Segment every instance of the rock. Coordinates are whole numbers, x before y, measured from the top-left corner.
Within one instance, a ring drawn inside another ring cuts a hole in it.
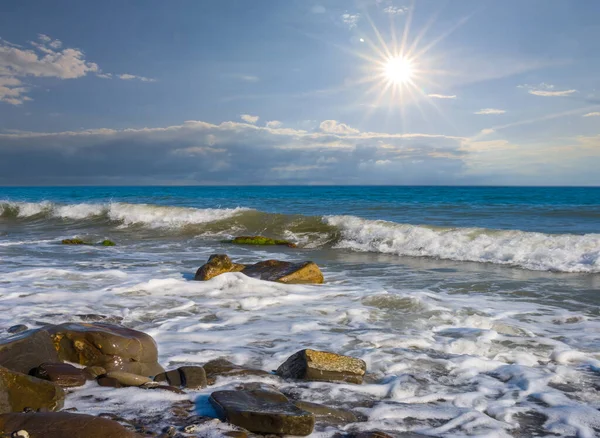
[[[21,412],[27,408],[34,410],[57,410],[63,408],[65,393],[61,388],[53,383],[20,373],[12,371],[0,366],[0,413]]]
[[[306,349],[298,352],[288,358],[276,371],[281,377],[308,380],[331,381],[344,381],[350,383],[361,384],[366,370],[366,364],[363,360],[347,356],[340,355],[332,353]]]
[[[195,276],[194,280],[205,281],[224,273],[233,272],[241,272],[248,276],[265,280],[291,284],[321,284],[324,280],[323,275],[318,266],[313,262],[308,261],[304,262],[296,263],[274,260],[269,260],[246,266],[242,264],[233,263],[227,255],[221,254],[215,254],[210,257],[207,263],[199,268]]]
[[[17,324],[19,325],[14,325],[8,328],[7,331],[8,333],[15,334],[23,332],[29,329],[28,328],[27,326],[22,324]]]
[[[352,423],[359,421],[358,417],[353,413],[347,410],[334,408],[319,404],[302,401],[297,401],[293,403],[299,408],[305,411],[310,412],[315,416],[317,420],[338,424]]]
[[[233,263],[227,254],[212,254],[206,264],[200,267],[197,271],[194,279],[200,281],[205,281],[224,273],[233,272],[238,272],[244,269],[245,265]]]
[[[71,239],[63,239],[61,243],[65,245],[90,245],[90,243],[88,243],[78,238],[75,238]]]
[[[53,338],[55,346],[61,360],[88,366],[102,366],[107,372],[114,371],[123,371],[143,376],[153,376],[165,371],[157,362],[158,355],[155,341],[148,334],[117,325],[97,322],[99,323],[67,323],[52,327],[48,329]]]
[[[207,385],[206,373],[204,368],[197,366],[185,366],[174,370],[159,374],[154,379],[155,382],[166,382],[171,386],[188,388],[191,389],[198,389],[205,388]]]
[[[275,260],[267,260],[246,267],[242,272],[245,275],[263,280],[271,281],[289,284],[319,284],[323,283],[324,279],[323,275],[318,266],[313,262],[308,261],[299,263],[295,263]]]
[[[257,369],[243,367],[235,364],[225,359],[221,358],[205,363],[203,367],[206,374],[208,384],[213,385],[218,377],[232,377],[255,376],[272,376],[272,374],[266,371]]]
[[[0,341],[0,366],[25,374],[29,374],[31,370],[46,362],[52,362],[56,363],[60,361],[49,333],[45,330],[29,330]]]
[[[88,381],[89,380],[94,380],[98,378],[98,377],[106,374],[107,372],[105,368],[98,366],[89,366],[85,368],[84,367],[83,371]]]
[[[100,241],[100,245],[105,246],[116,246],[116,245],[113,241],[106,239],[101,242]]]
[[[41,379],[50,381],[62,387],[76,387],[84,385],[87,380],[84,370],[77,368],[72,365],[64,363],[45,363],[34,369],[31,373],[33,376]]]
[[[228,242],[233,244],[250,245],[273,246],[271,245],[284,246],[294,248],[298,246],[291,242],[285,240],[281,240],[260,236],[239,236]]]
[[[259,390],[251,391],[221,391],[213,392],[209,399],[220,417],[230,423],[253,432],[266,434],[271,433],[276,434],[297,435],[306,436],[312,432],[315,420],[313,414],[298,408],[288,400],[286,396],[278,392]]]
[[[185,391],[181,390],[180,388],[168,385],[162,385],[157,382],[152,381],[154,382],[149,382],[139,387],[143,389],[160,390],[164,390],[172,392],[178,394],[185,394]]]
[[[0,415],[0,433],[9,435],[15,431],[26,430],[30,438],[134,438],[138,436],[116,422],[105,418],[96,417],[89,415],[58,412],[56,413],[16,413]]]
[[[121,385],[126,386],[133,386],[138,387],[151,382],[153,380],[147,377],[122,371],[111,371],[106,374],[106,377],[116,379]]]
[[[97,379],[97,383],[101,386],[106,387],[119,388],[123,388],[124,386],[115,378],[105,376],[101,376]]]

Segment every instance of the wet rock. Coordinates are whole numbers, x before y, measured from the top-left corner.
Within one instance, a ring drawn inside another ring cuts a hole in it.
[[[101,242],[100,243],[101,246],[116,246],[116,245],[113,241],[106,239]]]
[[[341,435],[341,437],[346,438],[395,438],[390,435],[384,432],[376,430],[372,431],[366,431]]]
[[[245,275],[263,280],[271,281],[289,284],[319,284],[323,283],[324,279],[323,275],[318,266],[313,262],[308,261],[299,263],[295,263],[275,260],[267,260],[246,267],[242,272]]]
[[[63,239],[61,243],[64,245],[90,245],[90,243],[84,241],[84,240],[77,238],[73,238],[71,239]]]
[[[19,325],[14,325],[8,328],[7,331],[8,333],[13,334],[17,334],[25,331],[29,329],[28,328],[27,326],[22,324],[17,324]]]
[[[206,264],[200,267],[197,271],[194,279],[200,281],[205,281],[224,273],[242,271],[245,267],[245,265],[234,263],[231,260],[226,254],[212,254]]]
[[[150,378],[131,373],[126,372],[122,371],[111,371],[106,374],[106,377],[116,379],[121,385],[126,386],[135,386],[137,387],[152,382]]]
[[[157,347],[155,341],[145,333],[117,325],[98,322],[100,323],[67,323],[52,327],[48,329],[53,338],[54,344],[61,360],[77,363],[88,366],[100,366],[109,371],[123,371],[144,376],[153,376],[165,371],[157,362]]]
[[[251,432],[296,435],[306,436],[312,432],[315,420],[313,414],[298,408],[288,400],[286,396],[278,392],[259,390],[252,390],[248,391],[221,391],[213,392],[209,399],[220,417],[230,423],[243,428]]]
[[[0,366],[0,413],[22,412],[26,409],[37,410],[57,410],[63,408],[65,393],[61,388],[53,383],[20,373],[12,371]]]
[[[94,380],[101,376],[105,375],[107,372],[105,368],[98,366],[89,366],[85,368],[84,367],[83,371],[88,381],[89,380]]]
[[[64,363],[45,363],[34,369],[31,373],[33,376],[41,379],[50,381],[62,387],[76,387],[84,385],[87,380],[85,372],[81,369],[77,368],[72,365]]]
[[[207,382],[209,385],[213,385],[218,377],[233,377],[256,376],[272,376],[272,374],[266,371],[257,369],[249,368],[237,365],[225,359],[221,358],[205,363],[203,367],[206,374]]]
[[[0,341],[0,366],[25,374],[29,374],[31,370],[46,362],[60,362],[50,335],[46,330],[30,330]]]
[[[108,323],[119,324],[124,318],[117,316],[109,316],[97,314],[78,314],[77,317],[83,322],[103,322]]]
[[[288,358],[276,371],[281,377],[307,380],[330,381],[344,381],[350,383],[361,384],[366,370],[366,364],[363,360],[347,356],[340,355],[333,353],[306,349],[298,352]]]
[[[106,387],[119,388],[123,388],[124,386],[115,378],[104,376],[102,376],[97,379],[97,383],[101,386]]]
[[[171,392],[178,394],[185,394],[185,391],[184,391],[177,387],[168,385],[161,385],[160,383],[156,382],[149,382],[140,386],[140,388],[145,389],[159,390],[163,390]]]
[[[248,245],[271,246],[275,245],[278,246],[285,246],[293,248],[297,248],[297,245],[291,242],[284,240],[274,239],[262,236],[239,236],[228,242],[233,244]]]
[[[310,412],[315,416],[318,421],[322,421],[330,423],[339,424],[351,423],[359,421],[358,417],[353,413],[347,410],[329,407],[324,405],[303,401],[297,401],[293,403],[299,408],[305,411]]]
[[[207,380],[206,373],[203,367],[195,366],[185,366],[174,370],[159,374],[154,379],[155,382],[167,382],[170,386],[181,387],[191,389],[199,389],[207,387]]]
[[[0,415],[0,433],[8,435],[20,430],[26,430],[30,438],[134,438],[138,436],[129,431],[118,423],[109,419],[80,414],[59,412],[55,413],[25,413]]]

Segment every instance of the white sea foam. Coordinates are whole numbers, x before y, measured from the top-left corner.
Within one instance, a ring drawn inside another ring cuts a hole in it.
[[[367,220],[351,216],[327,216],[325,222],[340,229],[342,239],[336,246],[343,248],[408,256],[421,256],[460,261],[485,262],[516,266],[533,270],[545,270],[561,272],[582,272],[595,273],[600,272],[600,234],[574,235],[564,234],[558,235],[512,230],[492,230],[473,228],[437,228],[381,221]]]

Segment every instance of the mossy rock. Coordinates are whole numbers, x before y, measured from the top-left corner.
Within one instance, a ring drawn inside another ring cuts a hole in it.
[[[116,245],[113,241],[106,239],[100,243],[100,245],[105,246],[116,246]]]
[[[285,240],[274,239],[262,236],[240,236],[233,239],[228,242],[233,244],[248,245],[273,246],[271,245],[285,246],[293,248],[297,246],[296,244]]]
[[[66,239],[62,240],[62,244],[67,245],[91,245],[91,243],[86,242],[83,240],[78,238],[75,238],[71,239]]]

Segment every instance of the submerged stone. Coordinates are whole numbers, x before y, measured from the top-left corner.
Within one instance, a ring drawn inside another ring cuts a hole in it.
[[[65,393],[61,388],[53,383],[31,376],[9,370],[0,366],[0,413],[22,412],[26,409],[39,410],[57,410],[63,408]]]
[[[72,365],[64,363],[44,363],[33,370],[31,374],[35,377],[52,382],[62,387],[76,387],[84,385],[87,380],[84,370],[77,368]]]
[[[92,244],[84,241],[84,240],[77,238],[73,238],[71,239],[63,239],[61,243],[65,245],[90,245]]]
[[[89,415],[60,412],[54,413],[25,413],[0,415],[0,436],[9,436],[18,431],[26,431],[28,435],[14,435],[17,436],[27,436],[31,438],[134,438],[138,436],[134,433],[129,431],[115,421],[106,418],[96,417]]]
[[[13,334],[17,334],[25,331],[29,329],[28,328],[27,326],[22,324],[17,324],[19,325],[14,325],[8,328],[7,331],[8,333]]]
[[[203,367],[206,374],[208,384],[213,385],[218,377],[233,377],[256,376],[271,376],[272,374],[266,371],[237,365],[225,359],[221,358],[205,363]]]
[[[61,362],[54,347],[51,336],[47,330],[29,330],[0,341],[0,366],[25,374],[29,374],[31,370],[46,362]]]
[[[363,360],[347,356],[340,355],[333,353],[306,349],[298,352],[288,358],[276,371],[281,377],[298,379],[324,381],[344,381],[350,383],[361,384],[366,370],[366,364]]]
[[[207,387],[207,380],[206,373],[203,367],[195,366],[185,366],[174,370],[159,374],[154,379],[155,382],[167,382],[170,386],[187,388],[192,389],[199,389]]]
[[[143,376],[153,376],[165,371],[157,362],[158,355],[156,343],[150,336],[142,332],[117,325],[105,323],[66,323],[48,328],[53,338],[55,346],[61,360],[88,366],[100,366],[108,371],[123,371]]]
[[[274,239],[262,236],[240,236],[233,239],[228,242],[234,244],[249,245],[272,246],[274,245],[279,246],[285,246],[293,248],[298,246],[294,243],[290,242],[286,240]]]
[[[224,273],[233,272],[238,272],[244,269],[245,265],[233,263],[227,254],[212,254],[206,264],[205,264],[198,269],[195,275],[195,280],[205,281]]]
[[[256,433],[296,435],[305,436],[313,432],[315,420],[313,414],[298,408],[282,394],[276,391],[254,390],[244,391],[219,391],[212,393],[209,399],[220,417],[230,423]]]
[[[303,401],[297,401],[293,403],[300,409],[310,412],[320,421],[324,421],[329,423],[340,424],[358,422],[359,420],[357,416],[350,411],[342,409],[334,408],[320,404]]]
[[[100,241],[100,245],[105,246],[116,246],[116,245],[113,241],[106,239],[101,242]]]

